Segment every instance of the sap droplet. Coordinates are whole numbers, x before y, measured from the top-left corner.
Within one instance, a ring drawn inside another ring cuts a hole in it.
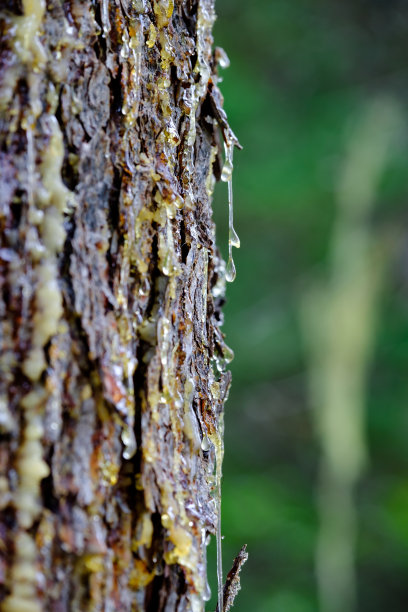
[[[126,29],[123,31],[122,38],[122,45],[120,51],[120,56],[124,59],[128,59],[130,54],[129,41],[129,36]]]
[[[224,345],[221,355],[215,353],[213,360],[213,364],[218,372],[225,372],[228,365],[234,358],[234,352],[226,345]],[[214,382],[211,388],[212,394],[215,399],[220,399],[220,394],[219,383]],[[218,391],[217,389],[214,385],[218,385]]]
[[[156,41],[157,35],[156,29],[152,22],[149,26],[149,31],[148,38],[146,42],[146,46],[149,48],[153,47]]]
[[[227,264],[225,277],[228,282],[232,282],[235,280],[236,276],[236,270],[234,262],[232,258],[232,256],[230,256]]]
[[[221,178],[222,182],[228,182],[232,179],[233,165],[232,161],[230,157],[226,157],[226,159],[222,169]]]
[[[224,359],[227,364],[231,362],[234,358],[234,353],[232,349],[226,345],[224,345],[223,350],[223,357]]]
[[[204,435],[201,442],[201,448],[204,452],[208,452],[210,448],[210,444],[209,439],[207,435]]]
[[[163,513],[161,516],[161,520],[163,527],[167,529],[171,527],[172,522],[170,517],[167,513]]]
[[[137,446],[134,432],[132,428],[128,426],[125,426],[121,434],[121,438],[123,443],[125,447],[122,453],[123,458],[127,460],[131,459],[135,455],[137,448]]]
[[[132,5],[136,12],[139,13],[144,13],[146,9],[145,4],[145,0],[132,0]]]
[[[220,47],[216,47],[215,52],[215,57],[216,61],[222,69],[223,68],[228,68],[230,65],[230,61],[227,54],[224,49]]]

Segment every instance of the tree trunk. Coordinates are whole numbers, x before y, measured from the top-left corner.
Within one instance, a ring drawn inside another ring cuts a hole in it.
[[[220,52],[212,52],[213,0],[167,0],[36,0],[3,0],[1,9],[0,90],[0,264],[1,268],[0,509],[0,608],[2,612],[129,611],[201,611],[208,596],[206,584],[206,537],[216,532],[219,512],[218,495],[222,453],[223,406],[231,378],[225,368],[231,356],[220,331],[226,270],[215,246],[210,193],[220,170],[219,131],[230,153],[236,141],[227,124],[217,84],[216,65]]]

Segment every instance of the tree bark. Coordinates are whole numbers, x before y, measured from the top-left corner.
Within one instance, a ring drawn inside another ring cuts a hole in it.
[[[237,143],[227,124],[217,83],[217,51],[212,51],[213,0],[142,0],[6,0],[0,10],[0,205],[1,326],[0,405],[0,608],[2,612],[81,611],[202,611],[206,598],[206,545],[208,534],[215,534],[219,511],[214,472],[219,480],[222,455],[223,406],[231,379],[225,367],[231,357],[220,330],[226,268],[216,248],[210,201],[214,180],[220,176],[219,133],[230,149]]]

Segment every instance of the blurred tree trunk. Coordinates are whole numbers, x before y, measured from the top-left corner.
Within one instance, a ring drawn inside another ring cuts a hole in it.
[[[130,0],[6,0],[1,4],[0,95],[0,264],[1,268],[0,463],[0,608],[2,612],[79,611],[201,611],[206,599],[206,539],[217,527],[217,501],[213,493],[215,456],[222,457],[222,413],[231,375],[224,370],[229,357],[220,329],[226,269],[215,247],[210,198],[214,180],[219,177],[218,129],[229,147],[236,141],[226,122],[216,78],[216,55],[212,51],[213,0]]]

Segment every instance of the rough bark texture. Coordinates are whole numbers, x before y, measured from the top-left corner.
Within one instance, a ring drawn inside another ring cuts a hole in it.
[[[230,148],[236,141],[225,120],[216,78],[217,53],[212,53],[213,0],[166,0],[49,0],[4,0],[0,10],[0,226],[1,338],[0,375],[0,608],[2,612],[79,611],[202,611],[206,597],[206,538],[216,532],[217,506],[214,491],[215,458],[222,459],[222,409],[231,378],[225,367],[231,356],[220,331],[226,268],[215,247],[211,205],[212,185],[220,173],[218,128]]]

